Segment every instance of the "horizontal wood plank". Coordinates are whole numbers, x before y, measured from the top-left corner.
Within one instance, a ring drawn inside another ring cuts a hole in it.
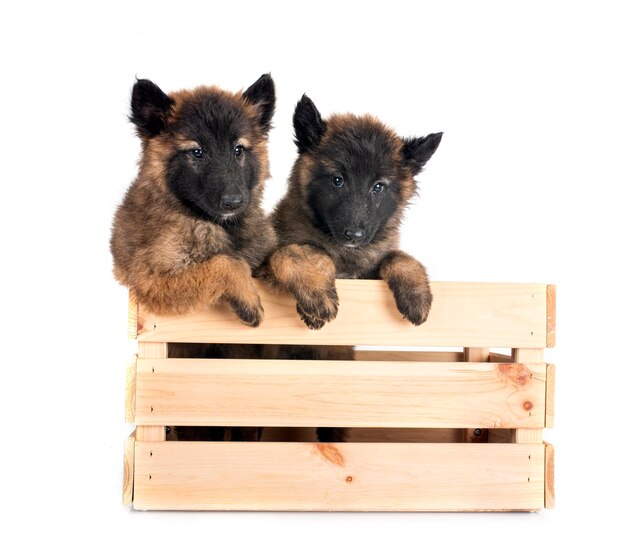
[[[265,360],[139,359],[137,363],[136,421],[137,425],[201,425],[301,427],[334,426],[343,427],[500,428],[520,427],[542,428],[545,422],[546,364],[487,363]]]
[[[357,361],[390,361],[439,362],[458,362],[464,360],[463,352],[431,351],[419,351],[375,350],[355,350],[354,354]]]
[[[259,327],[252,328],[242,325],[228,308],[221,306],[209,307],[205,310],[181,316],[159,316],[149,313],[140,305],[137,309],[137,337],[139,341],[189,342],[206,343],[291,344],[387,346],[530,347],[541,348],[547,346],[547,334],[550,330],[547,324],[548,290],[545,284],[466,283],[444,282],[432,283],[434,302],[427,321],[417,328],[402,318],[397,309],[392,295],[384,282],[379,280],[344,280],[336,281],[340,307],[338,317],[320,330],[309,330],[297,315],[294,301],[290,296],[271,291],[260,282],[256,281],[265,311],[264,319]]]
[[[544,444],[401,444],[345,443],[339,444],[244,442],[175,442],[153,443],[137,442],[135,449],[135,476],[134,505],[135,509],[174,510],[334,510],[357,511],[371,510],[392,511],[531,510],[544,508]]]

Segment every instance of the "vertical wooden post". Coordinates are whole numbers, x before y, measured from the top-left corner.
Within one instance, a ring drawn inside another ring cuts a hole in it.
[[[464,361],[469,362],[488,362],[489,360],[490,349],[487,347],[466,347],[464,350]],[[471,428],[469,429],[464,429],[463,434],[463,442],[487,442],[488,436],[488,431],[484,428]]]
[[[167,358],[167,353],[168,347],[167,343],[161,342],[158,343],[138,342],[138,359],[155,358]],[[136,426],[136,441],[166,441],[166,430],[165,426]]]
[[[539,363],[543,362],[543,348],[512,348],[512,362],[519,363]],[[522,443],[543,443],[543,429],[529,429],[523,428],[513,430],[513,442]]]

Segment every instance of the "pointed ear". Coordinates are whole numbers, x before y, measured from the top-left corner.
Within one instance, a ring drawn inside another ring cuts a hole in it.
[[[404,162],[409,168],[414,176],[418,174],[437,149],[444,133],[440,132],[427,135],[428,136],[417,138],[403,138],[404,144],[402,148],[402,153]]]
[[[326,125],[312,100],[305,94],[304,94],[298,103],[294,112],[293,121],[295,132],[295,142],[298,148],[299,153],[306,152],[318,144],[326,129]]]
[[[149,80],[145,79],[138,79],[135,83],[133,87],[131,102],[131,111],[130,120],[136,125],[138,133],[143,136],[152,137],[158,134],[166,127],[168,115],[174,102],[155,84]]]
[[[243,93],[243,98],[251,104],[257,109],[260,124],[263,131],[267,133],[271,127],[271,122],[275,109],[276,98],[275,93],[275,86],[270,73],[263,75],[245,91]]]

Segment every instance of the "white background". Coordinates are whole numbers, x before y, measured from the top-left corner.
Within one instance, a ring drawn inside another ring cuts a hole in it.
[[[2,528],[17,528],[17,540],[56,533],[66,539],[165,540],[176,536],[209,539],[379,539],[546,540],[576,534],[614,541],[623,535],[625,473],[623,450],[615,440],[624,435],[625,331],[624,245],[625,53],[625,20],[617,2],[320,2],[171,2],[114,3],[14,2],[1,13],[1,195],[3,344],[2,367]],[[557,509],[533,514],[406,514],[138,513],[120,506],[123,440],[132,428],[123,424],[125,368],[132,345],[126,338],[126,291],[112,280],[108,241],[112,214],[135,173],[139,146],[127,117],[130,91],[135,75],[152,79],[165,90],[215,83],[233,91],[247,86],[268,70],[276,80],[278,100],[270,151],[273,178],[267,184],[266,205],[269,210],[281,195],[295,154],[290,116],[302,92],[307,92],[322,112],[373,112],[405,136],[445,131],[443,142],[421,177],[421,193],[403,225],[403,246],[426,264],[433,280],[551,282],[558,286],[557,345],[545,358],[557,365],[556,429],[545,432],[556,447]]]

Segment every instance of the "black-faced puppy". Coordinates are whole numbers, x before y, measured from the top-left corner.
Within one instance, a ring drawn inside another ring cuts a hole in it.
[[[135,125],[142,144],[138,176],[128,190],[115,215],[111,243],[115,278],[130,289],[140,303],[155,313],[180,314],[212,304],[227,303],[244,324],[257,327],[263,315],[260,299],[251,279],[251,271],[263,261],[275,245],[276,236],[261,207],[264,183],[269,174],[267,140],[275,105],[274,81],[266,73],[244,92],[231,93],[216,87],[202,87],[165,94],[157,85],[146,79],[137,80],[133,88],[130,119]]]
[[[312,101],[305,95],[297,105],[293,119],[299,155],[290,175],[287,193],[270,217],[279,237],[279,247],[268,259],[263,273],[271,282],[291,293],[296,299],[298,313],[309,328],[318,329],[337,315],[338,301],[335,285],[335,278],[384,278],[392,291],[400,314],[417,326],[426,320],[432,300],[426,269],[415,258],[399,250],[399,227],[404,210],[417,189],[415,178],[439,146],[442,132],[418,138],[402,138],[373,116],[334,115],[324,120]]]
[[[213,86],[180,91],[167,94],[149,80],[137,80],[133,88],[130,119],[135,125],[142,144],[138,175],[128,190],[115,215],[111,241],[115,278],[129,289],[141,305],[158,314],[179,314],[217,303],[227,303],[244,324],[257,327],[264,312],[250,275],[276,245],[276,235],[261,207],[264,183],[269,175],[267,141],[275,106],[275,90],[272,78],[266,73],[245,91],[232,93]],[[194,345],[170,344],[168,357],[258,357],[258,346]],[[223,439],[225,428],[175,428],[173,432],[180,439]],[[250,440],[257,437],[256,429],[232,428],[233,438]]]

